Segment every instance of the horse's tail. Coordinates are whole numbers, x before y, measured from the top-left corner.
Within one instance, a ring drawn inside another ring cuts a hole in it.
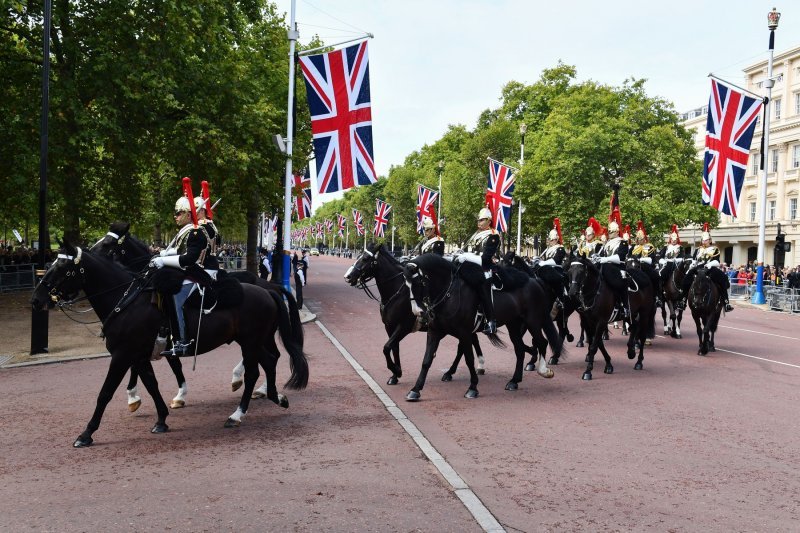
[[[492,345],[498,348],[505,348],[506,346],[505,344],[499,337],[496,333],[490,333],[492,334],[487,334],[487,336],[489,340]]]
[[[296,300],[291,291],[286,289],[283,285],[277,285],[277,288],[286,299],[287,303],[290,322],[293,337],[299,340],[300,345],[303,346],[304,342],[304,332]]]
[[[293,297],[287,299],[289,308],[284,304],[282,295],[275,291],[267,291],[278,306],[278,327],[282,342],[290,356],[290,362],[291,376],[283,387],[296,390],[302,390],[307,386],[309,375],[308,363],[303,348],[303,338],[302,325],[298,328],[293,328],[290,313],[298,314],[297,320],[299,324],[299,314],[297,310],[296,302]]]

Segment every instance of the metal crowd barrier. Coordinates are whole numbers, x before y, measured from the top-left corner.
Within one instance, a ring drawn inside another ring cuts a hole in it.
[[[8,265],[0,268],[0,292],[9,292],[25,290],[32,290],[35,286],[36,282],[35,275],[35,265],[31,264],[21,264],[17,265]]]
[[[792,289],[782,286],[770,287],[766,290],[766,300],[770,309],[779,311],[792,312],[796,313],[800,311],[800,289]]]
[[[750,286],[749,284],[740,284],[732,282],[729,295],[731,299],[749,299],[751,295]]]

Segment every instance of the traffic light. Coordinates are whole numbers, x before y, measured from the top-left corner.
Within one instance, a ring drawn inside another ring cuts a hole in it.
[[[778,252],[784,252],[785,250],[785,234],[779,233],[781,234],[776,235],[776,241],[775,250]]]

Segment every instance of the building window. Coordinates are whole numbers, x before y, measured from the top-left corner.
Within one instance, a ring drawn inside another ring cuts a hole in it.
[[[751,222],[755,222],[756,218],[756,203],[754,202],[750,202],[749,205],[749,221]]]
[[[778,170],[778,161],[779,155],[778,150],[772,150],[771,153],[772,157],[771,158],[771,172],[776,173]]]
[[[800,145],[795,145],[794,147],[793,145],[792,158],[792,168],[796,168],[800,167]]]
[[[769,201],[768,212],[768,220],[772,221],[775,220],[776,206],[776,200],[771,200]]]
[[[780,119],[781,117],[781,99],[775,99],[774,102],[774,118],[776,119]]]
[[[798,199],[796,198],[791,198],[789,204],[790,217],[789,218],[794,221],[797,217],[797,211]]]
[[[795,115],[800,115],[800,92],[794,94],[794,111]]]
[[[752,174],[754,175],[758,175],[759,168],[760,164],[760,154],[756,153],[755,153],[751,155],[752,161]]]

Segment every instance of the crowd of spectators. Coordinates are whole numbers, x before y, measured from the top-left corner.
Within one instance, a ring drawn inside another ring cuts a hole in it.
[[[792,289],[800,289],[800,266],[794,267],[785,267],[777,268],[772,265],[764,265],[763,279],[764,285],[775,286],[780,286]],[[756,284],[757,268],[751,261],[747,265],[731,266],[723,263],[721,267],[728,276],[732,286],[737,285],[752,285]]]

